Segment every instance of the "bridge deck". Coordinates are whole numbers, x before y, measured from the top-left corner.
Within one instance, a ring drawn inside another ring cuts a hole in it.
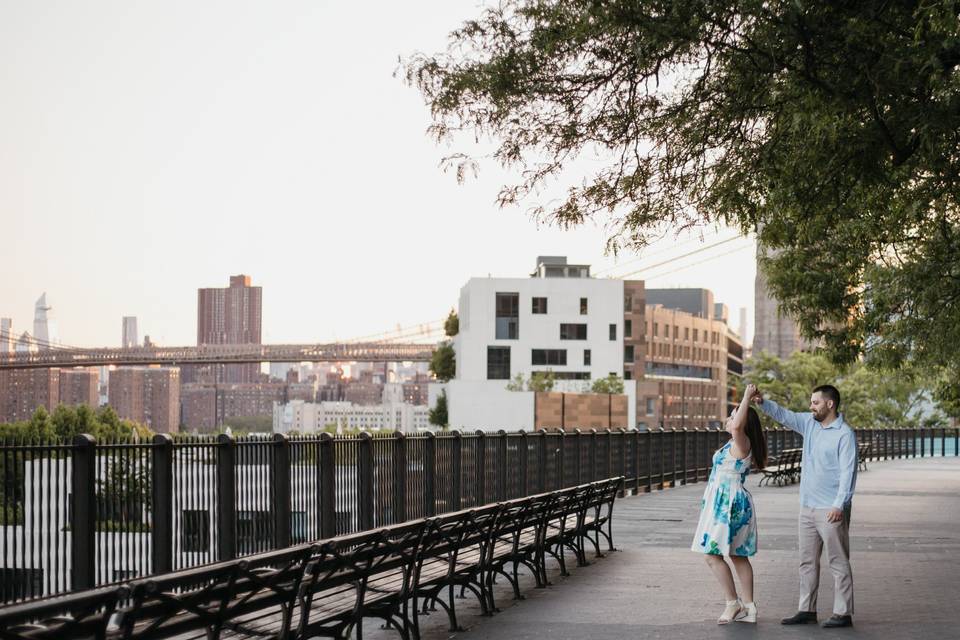
[[[491,618],[480,618],[465,599],[462,621],[470,630],[448,634],[441,612],[424,619],[426,640],[454,637],[469,640],[544,638],[555,640],[658,638],[795,638],[843,636],[861,638],[959,638],[957,595],[960,584],[960,457],[870,463],[870,470],[860,474],[854,503],[851,537],[856,603],[853,629],[827,630],[812,626],[800,628],[780,626],[779,619],[794,612],[797,604],[796,525],[798,486],[756,488],[757,477],[749,480],[759,516],[761,550],[754,562],[760,621],[756,626],[743,624],[717,627],[714,622],[722,607],[722,598],[702,558],[688,550],[696,520],[702,483],[622,500],[615,512],[615,539],[620,551],[583,568],[575,568],[570,579],[552,575],[553,586],[543,590],[532,589],[532,579],[525,582],[527,600],[513,604],[504,590],[498,603],[504,611]],[[830,571],[824,566],[821,575],[820,618],[829,617],[833,591]],[[366,637],[397,637],[381,631]]]

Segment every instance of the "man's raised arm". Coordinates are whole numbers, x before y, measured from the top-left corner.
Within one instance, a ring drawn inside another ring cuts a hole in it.
[[[762,402],[758,405],[760,409],[778,423],[788,428],[805,436],[806,429],[809,422],[810,413],[797,413],[786,409],[769,399],[762,399]],[[757,397],[762,398],[759,392]]]

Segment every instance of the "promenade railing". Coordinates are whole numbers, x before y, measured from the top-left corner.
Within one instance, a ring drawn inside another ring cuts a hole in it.
[[[230,559],[307,542],[623,475],[624,490],[635,493],[706,480],[713,452],[729,437],[719,430],[590,430],[569,431],[383,434],[250,437],[157,435],[149,442],[99,442],[85,434],[67,442],[0,441],[0,604],[32,599]],[[906,429],[858,429],[858,441],[870,443],[869,460],[958,455],[960,429]],[[772,429],[767,432],[770,453],[801,446],[800,436],[788,430]]]

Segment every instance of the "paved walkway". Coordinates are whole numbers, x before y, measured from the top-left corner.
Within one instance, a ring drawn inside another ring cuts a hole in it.
[[[461,622],[469,630],[452,634],[446,631],[446,617],[440,612],[423,619],[425,640],[452,638],[471,640],[547,638],[554,640],[661,638],[827,638],[837,636],[853,638],[960,638],[960,457],[874,462],[860,475],[852,514],[851,541],[856,601],[853,629],[828,630],[812,626],[782,627],[778,619],[795,611],[797,603],[797,535],[798,486],[756,488],[756,476],[747,481],[756,502],[760,531],[760,551],[754,562],[759,620],[758,625],[734,624],[721,628],[714,624],[724,601],[702,558],[688,549],[696,523],[702,483],[623,499],[615,509],[615,542],[621,550],[582,568],[573,568],[569,579],[552,574],[553,587],[537,590],[529,577],[525,584],[526,600],[513,603],[501,586],[500,613],[487,619],[479,616],[469,600],[463,600]],[[833,591],[831,574],[825,565],[821,573],[820,618],[829,617]],[[386,631],[368,635],[388,638]]]

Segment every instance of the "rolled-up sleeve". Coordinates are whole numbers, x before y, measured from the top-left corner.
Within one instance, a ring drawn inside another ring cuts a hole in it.
[[[838,446],[838,451],[840,474],[838,492],[832,506],[836,509],[841,509],[851,502],[855,485],[855,480],[858,462],[856,438],[854,432],[850,430],[841,436]]]
[[[799,433],[806,436],[806,431],[809,420],[810,413],[797,413],[783,408],[771,400],[765,399],[760,406],[763,411],[775,421],[790,429]]]

